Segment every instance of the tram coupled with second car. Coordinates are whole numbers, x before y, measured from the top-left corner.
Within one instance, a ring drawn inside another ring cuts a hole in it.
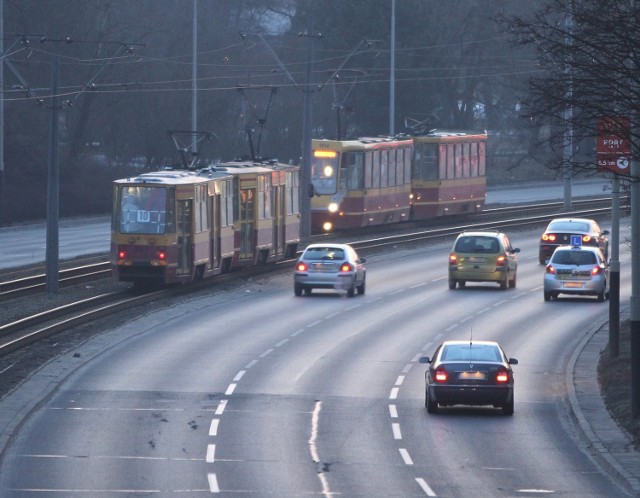
[[[111,250],[112,276],[117,281],[132,282],[136,285],[185,283],[225,273],[239,267],[266,263],[295,256],[299,241],[298,166],[271,164],[267,167],[255,163],[235,162],[197,171],[167,170],[114,181]]]

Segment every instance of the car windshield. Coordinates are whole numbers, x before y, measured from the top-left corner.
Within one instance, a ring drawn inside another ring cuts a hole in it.
[[[498,253],[500,249],[499,242],[495,237],[481,236],[461,236],[457,241],[454,251],[461,253]]]
[[[445,346],[441,356],[441,361],[484,361],[497,362],[501,361],[500,353],[497,347],[492,345],[480,345],[471,343],[469,344],[449,345]]]
[[[315,248],[309,248],[305,251],[304,255],[304,259],[309,260],[342,260],[346,257],[343,248],[327,247],[317,247]]]
[[[583,232],[589,232],[589,224],[581,222],[555,222],[550,224],[547,231],[552,231]]]
[[[596,264],[596,257],[593,252],[581,251],[557,251],[552,258],[552,262],[556,264],[577,265],[591,265]]]

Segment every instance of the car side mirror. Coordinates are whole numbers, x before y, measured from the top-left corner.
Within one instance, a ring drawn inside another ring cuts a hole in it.
[[[520,248],[515,248],[514,250],[513,248],[513,253],[518,253],[520,252]]]
[[[508,363],[512,365],[516,365],[518,364],[518,360],[514,358],[509,358],[508,361]]]
[[[427,356],[424,356],[419,358],[419,363],[423,363],[423,364],[427,363],[431,363],[431,359]]]
[[[360,263],[366,263],[367,259],[362,257],[362,258],[359,259]]]

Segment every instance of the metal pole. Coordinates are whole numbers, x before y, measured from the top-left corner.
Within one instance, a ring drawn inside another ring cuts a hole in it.
[[[618,175],[614,174],[612,182],[612,224],[610,244],[610,272],[609,277],[610,281],[609,294],[609,348],[610,356],[615,359],[619,354],[620,305],[620,272],[619,249],[620,189],[620,181]]]
[[[392,0],[391,25],[391,30],[390,71],[390,104],[389,127],[389,132],[390,136],[395,135],[395,23],[396,25],[395,13],[396,1]]]
[[[312,126],[312,84],[313,44],[314,37],[312,33],[313,26],[312,11],[312,1],[309,0],[308,4],[307,39],[307,57],[305,83],[303,91],[303,119],[302,156],[300,172],[300,239],[302,244],[305,245],[309,243],[311,236],[311,203],[309,193],[309,186],[311,183],[311,144],[312,134],[311,130]]]
[[[565,71],[568,77],[567,100],[567,107],[565,111],[565,135],[563,151],[564,155],[564,202],[563,207],[566,212],[572,209],[572,167],[573,145],[573,127],[572,123],[573,115],[573,109],[571,104],[572,96],[572,70],[569,61],[571,57],[570,49],[572,42],[573,12],[573,1],[571,3],[570,11],[565,20],[567,30],[566,43],[566,62]]]
[[[46,268],[45,289],[48,294],[54,294],[58,292],[59,264],[59,233],[58,229],[59,213],[59,153],[58,145],[59,95],[59,56],[55,55],[52,60],[52,90],[51,113],[50,150],[48,173],[47,220],[46,245]]]
[[[197,91],[198,87],[197,80],[197,22],[198,0],[193,0],[193,14],[192,37],[192,115],[192,130],[194,133],[192,137],[191,151],[194,156],[197,155],[197,140],[195,132],[197,129],[197,109],[198,105],[197,98]]]
[[[5,216],[5,208],[6,204],[5,195],[4,162],[4,94],[3,90],[4,86],[4,56],[0,61],[0,226],[3,224]],[[0,0],[0,31],[4,32],[3,13],[4,0]],[[4,48],[3,37],[0,35],[0,54],[4,54]]]

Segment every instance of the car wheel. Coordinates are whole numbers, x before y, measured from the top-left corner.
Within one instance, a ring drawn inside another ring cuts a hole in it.
[[[499,282],[500,285],[500,289],[503,290],[507,289],[508,285],[508,276],[507,274],[507,278]]]
[[[294,294],[299,297],[302,296],[303,289],[301,285],[295,284],[294,287]]]
[[[606,282],[600,293],[597,294],[597,301],[599,302],[603,302],[605,301],[605,297],[606,291],[605,292],[606,286]]]
[[[355,293],[355,280],[352,285],[347,291],[347,297],[354,297]]]
[[[457,283],[458,282],[454,279],[452,279],[450,278],[448,282],[449,288],[449,289],[453,290],[456,289]]]
[[[458,286],[462,288],[464,288],[466,284],[466,281],[462,280],[458,281]]]
[[[365,294],[366,284],[366,278],[364,278],[362,284],[358,286],[357,287],[357,292],[359,295],[363,295]]]
[[[547,302],[551,300],[551,292],[544,291],[544,301],[548,301]]]
[[[312,292],[312,288],[310,287],[305,287],[304,290],[304,294],[306,295],[310,295]]]
[[[514,414],[514,401],[512,397],[511,401],[502,405],[502,411],[504,415],[510,416]]]
[[[425,391],[425,406],[427,410],[428,413],[431,414],[436,413],[438,408],[438,403],[430,400],[428,392],[428,388],[426,388]]]
[[[517,278],[516,274],[514,274],[513,279],[510,280],[508,285],[510,289],[511,288],[516,288],[516,283],[517,285],[516,278]]]

